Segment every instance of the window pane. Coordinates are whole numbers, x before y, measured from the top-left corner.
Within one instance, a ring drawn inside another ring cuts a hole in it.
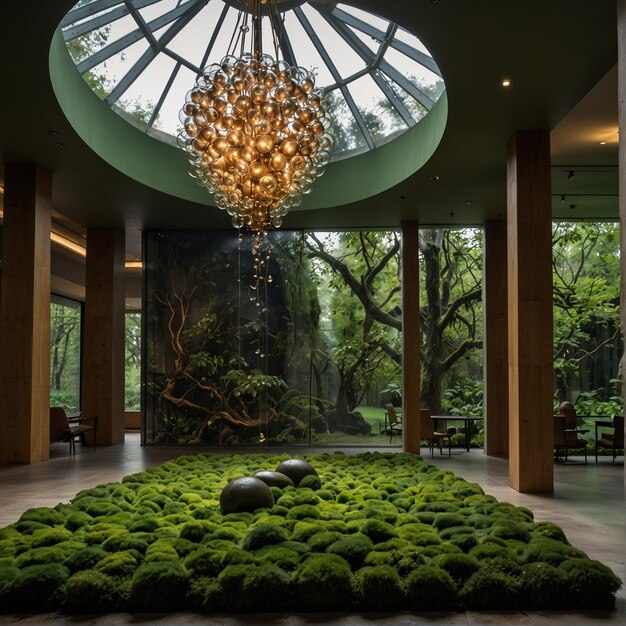
[[[125,328],[126,332],[125,353],[125,411],[140,411],[141,379],[141,315],[138,311],[125,314]]]
[[[68,413],[78,413],[80,409],[81,345],[81,317],[82,303],[53,295],[51,299],[51,335],[50,358],[50,406],[62,406]]]

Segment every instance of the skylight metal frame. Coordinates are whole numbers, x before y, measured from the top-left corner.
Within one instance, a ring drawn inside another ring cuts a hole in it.
[[[436,102],[384,57],[388,49],[392,48],[441,79],[441,72],[435,61],[423,51],[396,37],[400,26],[388,20],[385,31],[364,20],[361,13],[353,14],[349,5],[329,4],[323,0],[309,0],[304,3],[272,4],[273,18],[283,57],[291,66],[306,65],[306,59],[298,59],[284,23],[282,8],[293,13],[334,81],[331,85],[320,85],[330,91],[338,91],[342,96],[368,149],[374,149],[376,144],[368,127],[361,109],[350,91],[350,85],[364,76],[370,76],[380,91],[380,96],[386,98],[408,129],[418,122],[391,84],[396,85],[428,111]],[[77,63],[78,72],[85,74],[124,52],[139,41],[146,40],[147,48],[112,88],[103,101],[113,108],[148,67],[162,53],[175,61],[174,69],[164,74],[164,84],[144,130],[151,133],[167,97],[183,66],[198,76],[209,62],[217,39],[230,11],[237,11],[237,3],[232,0],[178,0],[175,7],[148,22],[139,11],[164,0],[94,0],[70,10],[60,23],[66,42],[91,34],[124,18],[132,18],[136,27]],[[171,49],[168,44],[208,5],[214,6],[223,2],[199,66]],[[344,76],[311,21],[315,15],[324,20],[357,56],[365,66]],[[366,45],[356,33],[372,38],[377,45],[375,50]],[[165,31],[159,37],[154,33],[166,27]]]

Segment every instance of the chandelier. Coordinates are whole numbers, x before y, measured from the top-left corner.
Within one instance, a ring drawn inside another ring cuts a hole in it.
[[[288,209],[300,205],[303,195],[309,193],[316,178],[322,175],[329,160],[334,138],[328,132],[331,124],[324,90],[315,87],[315,74],[301,67],[291,67],[281,56],[277,28],[284,29],[284,18],[277,26],[273,5],[281,0],[240,0],[242,5],[227,54],[221,61],[205,68],[188,94],[180,115],[183,128],[177,140],[188,156],[190,174],[213,194],[217,207],[228,212],[236,229],[245,228],[254,233],[266,233],[270,228],[279,228]],[[275,57],[262,52],[262,19],[264,13],[268,15]]]

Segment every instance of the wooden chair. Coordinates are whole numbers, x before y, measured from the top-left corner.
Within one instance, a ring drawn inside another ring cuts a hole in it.
[[[390,403],[385,405],[387,420],[388,418],[388,431],[390,435],[390,442],[391,444],[394,433],[402,434],[402,418],[397,415],[395,407]]]
[[[617,449],[624,449],[624,416],[613,416],[613,434],[603,434],[596,442],[596,463],[597,461],[597,450],[598,446],[611,449],[613,457],[613,464],[615,464]]]
[[[448,444],[449,456],[451,456],[451,437],[452,433],[445,432],[439,429],[435,430],[433,426],[433,420],[431,416],[431,411],[427,409],[420,409],[420,420],[421,424],[420,435],[422,439],[427,439],[429,442],[431,457],[434,456],[434,445],[436,440],[441,454],[443,453],[443,443],[447,437]]]
[[[93,432],[93,445],[95,451],[98,419],[97,416],[86,418],[78,417],[68,418],[65,411],[62,407],[50,407],[50,443],[70,441],[70,453],[75,454],[75,438],[80,437],[82,442],[85,442],[84,434],[88,432]]]
[[[585,464],[587,463],[587,440],[577,435],[588,431],[574,428],[568,428],[571,423],[571,417],[559,414],[553,416],[554,424],[554,440],[555,460],[565,462],[568,460],[568,455],[570,450],[580,449],[584,450]]]

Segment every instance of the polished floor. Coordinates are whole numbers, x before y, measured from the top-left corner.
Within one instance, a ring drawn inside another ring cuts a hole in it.
[[[540,495],[520,494],[508,487],[506,460],[486,456],[479,450],[466,451],[455,450],[452,457],[435,455],[432,461],[479,485],[499,499],[533,509],[536,520],[551,520],[563,528],[572,544],[611,567],[626,585],[625,555],[626,551],[626,517],[623,456],[614,466],[609,458],[601,458],[600,462],[559,464],[555,466],[555,493]],[[563,612],[468,612],[464,613],[332,614],[213,616],[185,613],[162,615],[111,614],[100,616],[68,617],[61,615],[0,615],[0,624],[45,625],[85,623],[94,624],[203,624],[231,626],[262,624],[293,626],[318,624],[355,626],[380,624],[403,625],[429,624],[466,626],[496,624],[590,625],[595,624],[626,625],[626,591],[623,587],[618,594],[616,611],[610,613],[598,612],[577,613]],[[94,450],[78,446],[76,457],[68,456],[68,444],[56,444],[51,447],[51,460],[33,465],[0,468],[0,527],[16,521],[25,509],[38,506],[50,506],[67,501],[78,491],[101,483],[121,480],[124,475],[142,470],[179,455],[189,453],[189,449],[166,447],[140,447],[138,434],[127,434],[126,444]],[[298,449],[298,453],[320,451],[315,449]]]

